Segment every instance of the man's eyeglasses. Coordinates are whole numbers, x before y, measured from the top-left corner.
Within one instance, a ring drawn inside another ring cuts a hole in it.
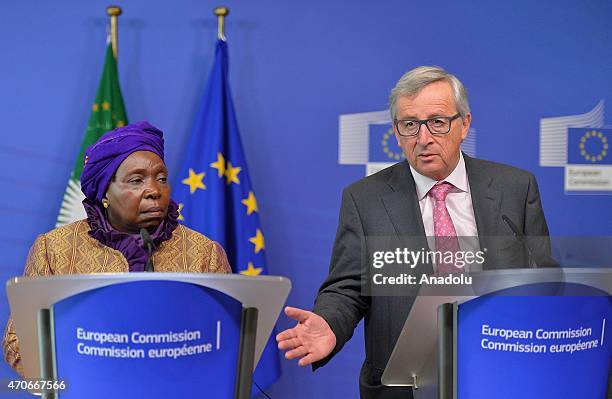
[[[425,124],[431,134],[438,135],[443,135],[450,132],[452,121],[460,117],[460,112],[455,115],[450,117],[438,117],[422,120],[412,119],[394,120],[394,124],[399,135],[406,137],[413,137],[418,135],[421,125]]]

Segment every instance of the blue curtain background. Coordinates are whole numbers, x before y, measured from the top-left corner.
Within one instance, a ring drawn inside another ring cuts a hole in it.
[[[390,89],[404,72],[418,65],[440,65],[459,76],[467,86],[473,113],[473,127],[478,130],[477,156],[528,169],[536,174],[552,235],[612,235],[612,195],[566,195],[563,190],[563,167],[539,167],[539,118],[578,114],[590,111],[601,98],[606,104],[605,124],[612,125],[612,3],[605,0],[567,1],[471,1],[411,2],[396,0],[369,2],[311,0],[296,2],[264,0],[253,2],[226,0],[230,12],[226,28],[231,58],[230,77],[235,107],[252,182],[256,192],[265,239],[269,274],[286,275],[294,282],[289,304],[310,309],[318,287],[326,274],[336,225],[342,187],[364,176],[364,166],[338,165],[338,119],[341,114],[385,110]],[[0,224],[1,282],[22,272],[27,252],[36,235],[53,228],[67,180],[84,133],[103,62],[108,2],[99,0],[46,2],[28,0],[2,3],[0,83],[0,187]],[[126,107],[132,121],[146,119],[166,132],[166,159],[174,181],[213,59],[216,34],[215,1],[181,0],[172,4],[139,0],[121,1],[124,13],[119,19],[119,71]],[[358,373],[363,357],[363,336],[360,330],[335,360],[317,373],[283,360],[283,378],[268,391],[272,397],[357,397]],[[0,324],[4,325],[9,313],[5,294],[0,295]],[[5,364],[1,364],[0,376],[15,376]],[[281,316],[280,329],[293,324]]]

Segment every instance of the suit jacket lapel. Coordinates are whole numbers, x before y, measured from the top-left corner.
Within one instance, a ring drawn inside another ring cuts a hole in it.
[[[493,177],[486,172],[482,167],[478,167],[477,161],[469,157],[464,154],[473,207],[479,237],[494,236],[498,234],[498,227],[499,215],[501,207],[501,193],[493,184]]]
[[[407,162],[403,162],[395,167],[392,174],[387,183],[391,187],[392,192],[382,195],[381,199],[390,218],[396,232],[397,236],[425,236],[425,233],[414,180]]]
[[[415,183],[407,161],[405,161],[394,168],[393,173],[387,182],[392,191],[381,196],[381,200],[390,219],[396,233],[399,238],[399,242],[407,248],[412,248],[413,250],[428,249],[428,243],[425,234]],[[433,273],[433,267],[429,262],[418,266],[413,272],[417,275]]]
[[[499,235],[499,226],[501,207],[501,192],[493,183],[494,179],[486,170],[478,165],[479,161],[471,158],[464,154],[473,207],[479,239],[480,248],[488,248],[495,240],[490,239]],[[486,259],[495,258],[495,254],[488,254]],[[490,267],[487,262],[484,267],[486,269]]]

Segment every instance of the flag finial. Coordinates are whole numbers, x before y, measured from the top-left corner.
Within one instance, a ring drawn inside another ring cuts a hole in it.
[[[114,56],[117,60],[118,50],[118,27],[117,20],[118,16],[122,14],[122,10],[119,6],[111,5],[106,8],[106,14],[110,17],[111,27],[111,42]]]
[[[221,7],[217,7],[213,10],[214,16],[215,14],[218,18],[218,39],[221,40],[226,41],[225,33],[224,31],[224,27],[225,23],[224,22],[225,18],[229,13],[229,8],[220,6]]]

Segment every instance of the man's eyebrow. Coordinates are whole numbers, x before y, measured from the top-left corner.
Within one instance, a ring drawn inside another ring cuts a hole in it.
[[[453,115],[448,115],[444,112],[434,112],[429,114],[428,115],[426,119],[425,117],[425,120],[430,119],[441,117],[449,117]],[[398,116],[397,120],[420,120],[418,117],[411,115],[407,116],[404,116],[400,118]]]

